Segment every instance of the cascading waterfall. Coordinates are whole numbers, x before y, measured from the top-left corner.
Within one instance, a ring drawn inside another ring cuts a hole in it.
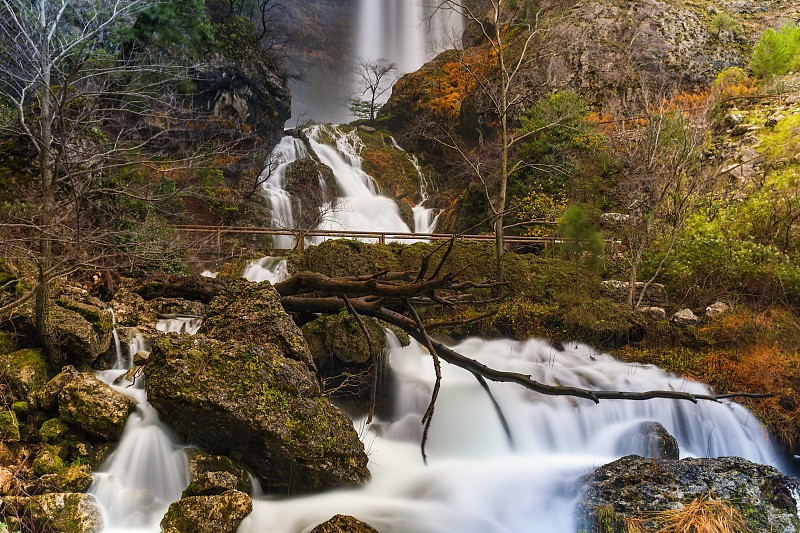
[[[359,0],[358,29],[355,56],[367,60],[375,60],[383,58],[395,63],[401,73],[412,72],[434,56],[436,52],[459,45],[464,23],[461,15],[449,9],[437,9],[437,3],[431,1]]]
[[[132,383],[123,380],[122,385],[113,385],[121,374],[120,370],[130,369],[135,353],[148,350],[143,337],[137,334],[129,339],[127,359],[124,355],[119,343],[115,343],[118,365],[112,370],[98,372],[98,377],[119,392],[136,401],[137,407],[127,421],[117,448],[94,475],[94,480],[89,492],[96,497],[103,511],[105,526],[104,532],[157,531],[159,523],[170,503],[178,500],[189,481],[187,462],[183,447],[176,444],[177,440],[166,425],[160,422],[157,411],[147,402],[142,376]],[[160,330],[186,330],[191,320],[160,320]],[[113,335],[118,339],[116,328]]]
[[[416,344],[403,349],[390,334],[390,362],[396,385],[393,418],[366,426],[362,421],[356,421],[370,458],[371,481],[363,488],[288,500],[254,502],[254,511],[240,529],[240,533],[303,533],[337,513],[354,515],[384,533],[437,532],[562,533],[575,530],[572,516],[578,478],[621,455],[639,452],[623,437],[643,421],[659,421],[679,442],[682,456],[741,456],[757,462],[780,465],[765,430],[747,410],[736,403],[688,402],[661,399],[646,401],[603,401],[598,405],[582,399],[542,396],[512,384],[491,384],[491,389],[509,423],[513,444],[508,441],[489,399],[469,372],[444,364],[442,388],[434,415],[427,448],[430,463],[425,467],[420,456],[421,418],[429,402],[434,374],[429,355]],[[458,344],[454,349],[494,367],[525,373],[547,383],[610,390],[638,390],[667,389],[707,392],[704,385],[675,377],[653,366],[625,364],[580,344],[559,352],[543,341],[532,340],[525,342],[471,339]]]

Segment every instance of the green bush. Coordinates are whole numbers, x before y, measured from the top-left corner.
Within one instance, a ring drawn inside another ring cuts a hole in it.
[[[800,69],[800,26],[789,24],[777,31],[773,29],[767,29],[762,35],[755,49],[749,65],[752,72],[759,78],[768,78],[788,73]]]

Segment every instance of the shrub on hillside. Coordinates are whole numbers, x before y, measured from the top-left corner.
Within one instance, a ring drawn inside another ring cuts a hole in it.
[[[800,27],[794,24],[788,24],[779,30],[767,29],[762,35],[755,49],[749,65],[752,72],[759,78],[768,78],[788,73],[800,69]]]

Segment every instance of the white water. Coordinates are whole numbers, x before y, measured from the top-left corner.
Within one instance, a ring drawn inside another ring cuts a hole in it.
[[[359,0],[358,29],[355,56],[364,59],[373,61],[383,58],[395,63],[400,73],[406,73],[414,71],[440,51],[449,48],[458,47],[463,29],[463,17],[451,10],[436,10],[436,2],[420,0]]]
[[[119,392],[136,401],[137,407],[127,420],[118,447],[94,474],[94,480],[89,492],[99,501],[103,515],[106,533],[144,531],[151,532],[159,530],[158,524],[171,503],[179,499],[189,480],[188,468],[185,453],[168,427],[160,422],[157,411],[147,402],[143,376],[138,377],[134,384],[124,380],[119,386],[112,384],[131,364],[136,351],[148,351],[142,335],[136,335],[128,341],[128,358],[123,354],[119,342],[115,343],[117,354],[115,369],[98,372],[98,377]],[[195,327],[187,327],[188,321],[179,319],[159,321],[161,330],[184,331]],[[115,327],[114,334],[118,339]]]
[[[257,282],[268,281],[273,284],[280,282],[288,277],[287,260],[283,257],[276,257],[266,256],[248,264],[243,273],[243,277],[250,281]]]
[[[430,359],[418,345],[400,349],[394,340],[389,359],[397,382],[394,417],[365,426],[356,421],[369,455],[372,479],[364,488],[288,500],[254,502],[254,511],[240,529],[240,533],[302,533],[338,513],[354,515],[384,533],[437,532],[563,533],[575,530],[572,518],[577,478],[618,457],[625,446],[618,438],[642,421],[656,420],[678,439],[682,456],[715,456],[738,455],[760,463],[777,464],[777,456],[762,426],[740,405],[657,400],[645,401],[605,401],[598,405],[579,399],[545,397],[511,384],[491,384],[491,389],[507,418],[513,440],[510,444],[488,397],[469,373],[445,364],[443,386],[434,415],[427,448],[430,464],[423,465],[420,454],[421,418],[429,400],[434,375]],[[495,367],[527,373],[544,382],[600,389],[638,390],[667,389],[706,392],[706,386],[674,377],[655,367],[624,364],[581,345],[559,352],[540,340],[524,342],[471,340],[456,345],[456,350]]]
[[[191,335],[195,334],[199,328],[202,322],[202,317],[187,316],[156,320],[156,329],[165,333],[185,333]]]

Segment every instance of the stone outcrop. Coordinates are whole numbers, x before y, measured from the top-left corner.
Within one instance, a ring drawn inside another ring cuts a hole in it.
[[[730,311],[730,306],[723,302],[718,301],[713,304],[709,305],[705,310],[705,316],[710,319],[717,317],[726,313]]]
[[[280,306],[275,289],[268,285],[237,281],[212,302],[198,335],[163,338],[157,341],[145,370],[148,399],[170,426],[189,440],[216,454],[238,454],[244,463],[262,480],[266,489],[282,493],[318,490],[335,486],[360,484],[368,477],[366,456],[350,421],[322,395],[314,370],[314,364],[299,329]]]
[[[324,315],[306,324],[301,328],[304,336],[308,342],[311,353],[318,365],[320,361],[327,358],[334,357],[345,363],[366,363],[370,357],[369,346],[362,330],[356,319],[344,310],[336,315]],[[385,347],[386,343],[384,330],[376,320],[369,317],[362,317],[362,321],[368,330],[375,353],[380,353]]]
[[[577,505],[577,529],[592,533],[624,533],[628,531],[627,524],[631,519],[639,520],[643,531],[659,531],[658,512],[669,509],[678,509],[697,499],[712,497],[737,510],[745,520],[750,531],[778,531],[789,533],[800,531],[800,523],[792,493],[800,488],[797,480],[786,477],[771,466],[759,465],[737,457],[713,459],[654,460],[631,455],[608,464],[596,470],[586,481],[586,491]]]
[[[191,447],[186,449],[189,471],[192,481],[201,477],[211,474],[227,473],[234,476],[236,480],[236,484],[232,488],[248,494],[252,492],[252,485],[249,473],[243,468],[234,463],[230,458],[224,456],[208,454],[196,448]]]
[[[311,530],[311,533],[377,533],[377,530],[351,516],[341,515],[335,515],[335,516]]]
[[[115,440],[119,439],[128,416],[136,407],[136,402],[116,391],[98,379],[90,372],[77,373],[63,388],[58,396],[58,402],[60,418],[65,422],[76,426],[101,439],[110,440]]]

